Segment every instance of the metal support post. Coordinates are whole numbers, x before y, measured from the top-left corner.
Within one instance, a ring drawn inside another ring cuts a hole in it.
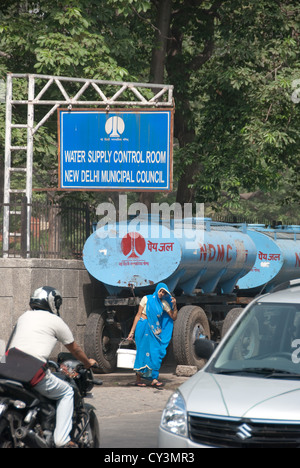
[[[27,157],[26,186],[27,208],[27,234],[26,238],[27,252],[27,257],[30,257],[30,250],[31,216],[32,190],[33,159],[33,140],[34,118],[34,103],[35,81],[33,75],[29,75],[28,84],[28,94],[27,117]]]
[[[6,89],[6,109],[5,132],[5,160],[4,183],[4,205],[3,228],[3,256],[6,257],[8,256],[9,246],[9,214],[10,206],[9,208],[10,198],[10,179],[11,157],[11,133],[12,111],[12,106],[11,102],[12,98],[12,76],[8,74],[7,78]]]

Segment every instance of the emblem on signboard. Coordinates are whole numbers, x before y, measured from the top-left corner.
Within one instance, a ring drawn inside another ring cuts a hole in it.
[[[120,135],[124,132],[125,128],[125,126],[124,122],[122,118],[118,116],[115,116],[111,117],[106,121],[105,128],[106,133],[112,137],[120,137]]]

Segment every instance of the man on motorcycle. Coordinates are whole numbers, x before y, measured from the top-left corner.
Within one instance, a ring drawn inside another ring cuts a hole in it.
[[[75,341],[71,330],[59,315],[59,309],[62,303],[62,296],[56,289],[48,286],[44,286],[34,291],[29,304],[31,309],[23,314],[18,321],[10,343],[9,348],[16,348],[45,362],[48,360],[57,341],[61,342],[75,358],[83,363],[86,368],[90,367],[97,364],[95,360],[89,359],[81,348]],[[72,387],[66,382],[58,378],[48,370],[45,376],[35,387],[38,392],[51,399],[57,400],[56,419],[56,425],[54,433],[54,442],[57,447],[73,448],[77,445],[70,440],[70,432],[72,428],[73,403],[74,395]]]

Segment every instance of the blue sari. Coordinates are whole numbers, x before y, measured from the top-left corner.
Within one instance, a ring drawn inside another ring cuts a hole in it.
[[[135,332],[135,339],[137,347],[137,352],[134,366],[134,370],[144,378],[149,379],[157,379],[161,365],[162,360],[166,354],[167,348],[172,337],[173,327],[173,320],[166,311],[164,311],[162,302],[158,297],[158,290],[165,289],[169,294],[162,299],[168,301],[172,309],[171,296],[168,287],[163,283],[159,283],[156,288],[154,293],[147,296],[147,301],[146,310],[147,318],[140,318],[137,324]]]

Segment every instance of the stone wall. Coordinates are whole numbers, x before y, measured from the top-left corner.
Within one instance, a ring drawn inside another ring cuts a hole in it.
[[[101,284],[92,278],[86,270],[82,261],[74,260],[0,258],[0,341],[7,341],[18,318],[23,312],[29,309],[29,300],[32,293],[36,288],[46,285],[55,287],[60,291],[63,297],[63,303],[60,314],[64,321],[69,325],[77,342],[83,347],[85,326],[88,315],[95,309],[99,308],[103,303],[105,292]],[[53,357],[60,351],[66,348],[57,345]]]

